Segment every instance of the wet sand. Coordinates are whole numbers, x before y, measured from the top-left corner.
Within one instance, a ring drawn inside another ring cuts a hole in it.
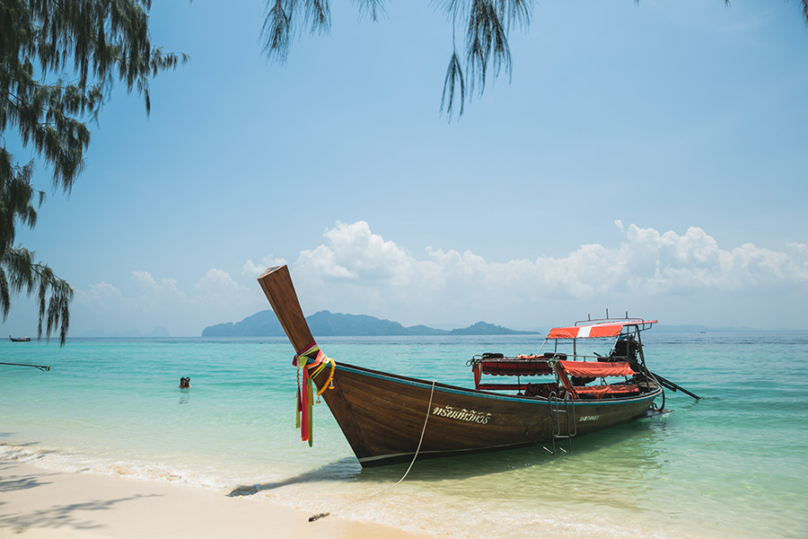
[[[345,520],[333,515],[309,522],[310,513],[247,497],[230,497],[225,494],[181,485],[87,473],[67,473],[40,468],[32,464],[0,459],[0,537],[16,537],[31,539],[73,538],[77,539],[165,537],[178,538],[221,538],[244,537],[351,539],[428,539],[436,536],[411,533],[383,525]]]

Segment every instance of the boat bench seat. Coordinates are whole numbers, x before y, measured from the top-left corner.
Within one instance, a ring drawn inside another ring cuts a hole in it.
[[[559,386],[555,383],[538,383],[516,384],[494,383],[489,383],[485,384],[480,384],[477,389],[482,390],[504,391],[511,390],[517,390],[527,396],[536,397],[543,397],[547,398],[550,394],[559,392]]]
[[[527,388],[527,384],[505,384],[489,383],[487,384],[480,384],[477,389],[482,390],[517,390],[522,391]]]
[[[575,387],[575,391],[578,396],[584,398],[602,398],[610,396],[628,396],[636,394],[639,394],[639,387],[635,384],[612,384],[614,385],[591,386],[585,386]]]

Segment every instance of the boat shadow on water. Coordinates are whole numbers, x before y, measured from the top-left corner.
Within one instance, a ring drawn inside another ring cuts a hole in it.
[[[456,480],[460,481],[478,477],[526,470],[537,473],[560,473],[590,465],[601,464],[604,457],[610,460],[612,473],[620,475],[658,469],[663,466],[662,452],[656,446],[668,437],[666,421],[658,418],[651,418],[616,427],[608,431],[592,434],[573,441],[571,452],[564,453],[558,448],[555,457],[540,445],[494,452],[434,459],[417,459],[405,481],[432,482]],[[363,469],[354,457],[347,457],[308,471],[274,482],[250,485],[239,485],[227,495],[232,497],[249,496],[262,492],[305,483],[352,482],[368,485],[379,484],[396,484],[407,472],[410,463]]]

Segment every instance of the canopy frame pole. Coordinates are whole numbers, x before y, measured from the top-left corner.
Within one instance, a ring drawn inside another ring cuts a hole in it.
[[[635,331],[636,335],[638,352],[642,367],[642,371],[647,381],[650,373],[649,373],[644,356],[643,347],[641,339],[641,332],[638,327],[635,327]]]

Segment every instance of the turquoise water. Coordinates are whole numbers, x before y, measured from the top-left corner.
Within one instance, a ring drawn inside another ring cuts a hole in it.
[[[112,474],[174,482],[267,500],[309,510],[457,537],[705,537],[808,537],[808,333],[759,333],[655,334],[653,329],[643,335],[650,369],[706,398],[697,403],[685,395],[668,392],[666,407],[670,413],[574,440],[572,454],[554,458],[539,447],[490,454],[417,462],[404,482],[393,488],[407,465],[362,470],[324,404],[315,407],[314,448],[301,443],[294,427],[295,371],[291,364],[292,350],[286,339],[239,339],[71,340],[65,348],[37,343],[0,343],[0,361],[52,365],[51,372],[0,365],[0,456],[30,461],[49,468]],[[498,337],[323,338],[320,346],[335,360],[468,387],[474,384],[466,362],[474,354],[497,351],[512,354],[536,351],[539,343],[534,336]],[[191,376],[192,390],[177,388],[181,376]],[[593,350],[608,353],[609,343],[604,343]]]

